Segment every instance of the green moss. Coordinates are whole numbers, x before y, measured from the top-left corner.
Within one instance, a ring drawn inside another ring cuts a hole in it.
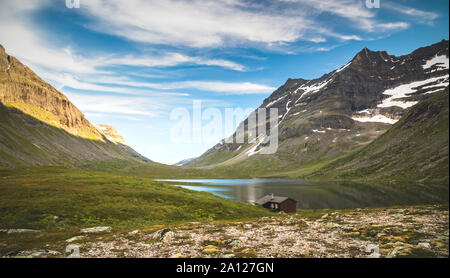
[[[22,169],[0,170],[0,228],[20,228],[41,229],[96,226],[101,225],[109,225],[115,227],[132,227],[181,221],[205,221],[205,216],[220,220],[258,217],[270,214],[266,210],[252,205],[220,198],[209,193],[193,191],[146,179],[100,173],[84,173],[56,167],[38,167]],[[58,216],[56,221],[52,216]]]

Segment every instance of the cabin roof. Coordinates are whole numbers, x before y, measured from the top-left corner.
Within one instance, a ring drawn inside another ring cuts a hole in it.
[[[288,199],[292,199],[288,197],[274,196],[272,198],[272,195],[267,195],[261,198],[254,202],[256,203],[254,204],[263,205],[269,202],[274,203],[281,203]]]

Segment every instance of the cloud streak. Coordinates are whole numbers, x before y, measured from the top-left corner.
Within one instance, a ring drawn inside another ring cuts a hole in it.
[[[137,81],[121,76],[102,76],[86,77],[81,80],[70,74],[54,74],[46,72],[41,73],[46,79],[51,80],[57,84],[58,89],[69,88],[88,91],[116,93],[131,95],[152,96],[175,96],[186,97],[191,95],[189,93],[179,92],[173,92],[173,90],[188,89],[194,89],[204,91],[215,92],[232,95],[255,94],[267,94],[277,89],[271,86],[249,82],[234,82],[212,81],[190,81],[168,82],[154,83]],[[147,89],[155,89],[160,91],[152,91]]]
[[[409,27],[409,23],[402,21],[381,21],[377,16],[376,9],[368,9],[361,0],[339,0],[327,1],[305,0],[286,0],[270,1],[258,4],[253,1],[235,0],[195,0],[191,1],[157,0],[152,1],[136,0],[123,1],[117,0],[92,0],[83,5],[84,11],[90,15],[91,22],[84,26],[99,32],[103,32],[138,42],[157,44],[175,45],[198,48],[244,45],[263,45],[269,48],[302,40],[317,43],[323,42],[330,38],[338,39],[342,41],[353,40],[362,40],[361,35],[355,33],[351,34],[342,34],[334,30],[332,26],[326,26],[318,18],[325,15],[331,15],[344,19],[339,23],[357,30],[370,33],[387,31],[402,30]],[[385,2],[387,7],[412,17],[423,16],[431,20],[436,19],[436,14]]]

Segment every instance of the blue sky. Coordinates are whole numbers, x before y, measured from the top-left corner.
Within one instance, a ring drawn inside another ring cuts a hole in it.
[[[20,59],[45,80],[65,94],[86,116],[92,123],[103,123],[113,125],[132,147],[152,160],[165,163],[173,163],[181,159],[198,156],[228,134],[224,133],[207,142],[173,143],[170,139],[170,130],[177,122],[170,120],[171,111],[180,107],[192,110],[192,100],[201,100],[203,108],[217,108],[222,111],[226,108],[257,108],[272,91],[283,84],[287,78],[316,78],[345,64],[365,46],[373,50],[385,50],[394,55],[406,54],[419,47],[428,45],[449,37],[449,0],[416,1],[412,0],[380,1],[380,8],[367,8],[365,0],[342,0],[326,1],[304,0],[251,1],[247,0],[163,1],[126,0],[80,0],[80,8],[67,9],[65,0],[26,0],[20,1],[0,0],[0,42],[10,54]]]

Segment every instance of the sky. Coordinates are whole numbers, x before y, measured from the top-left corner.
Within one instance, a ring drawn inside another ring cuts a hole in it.
[[[367,5],[366,0],[275,0],[271,1],[235,0],[150,0],[79,0],[79,8],[75,0],[0,0],[0,42],[9,54],[18,58],[45,80],[67,96],[84,114],[90,122],[113,125],[133,149],[154,161],[170,164],[184,159],[198,156],[232,133],[223,130],[205,140],[193,140],[194,134],[198,131],[192,121],[190,137],[183,141],[174,142],[171,133],[180,120],[173,115],[177,109],[186,109],[193,120],[193,102],[201,103],[202,111],[214,108],[224,114],[227,108],[248,110],[256,108],[277,88],[289,78],[313,79],[345,65],[364,47],[374,50],[384,50],[393,55],[405,55],[418,48],[449,38],[449,0],[415,0],[379,1],[379,7]],[[204,116],[201,127],[213,120]],[[236,119],[237,123],[246,117],[242,115]]]

